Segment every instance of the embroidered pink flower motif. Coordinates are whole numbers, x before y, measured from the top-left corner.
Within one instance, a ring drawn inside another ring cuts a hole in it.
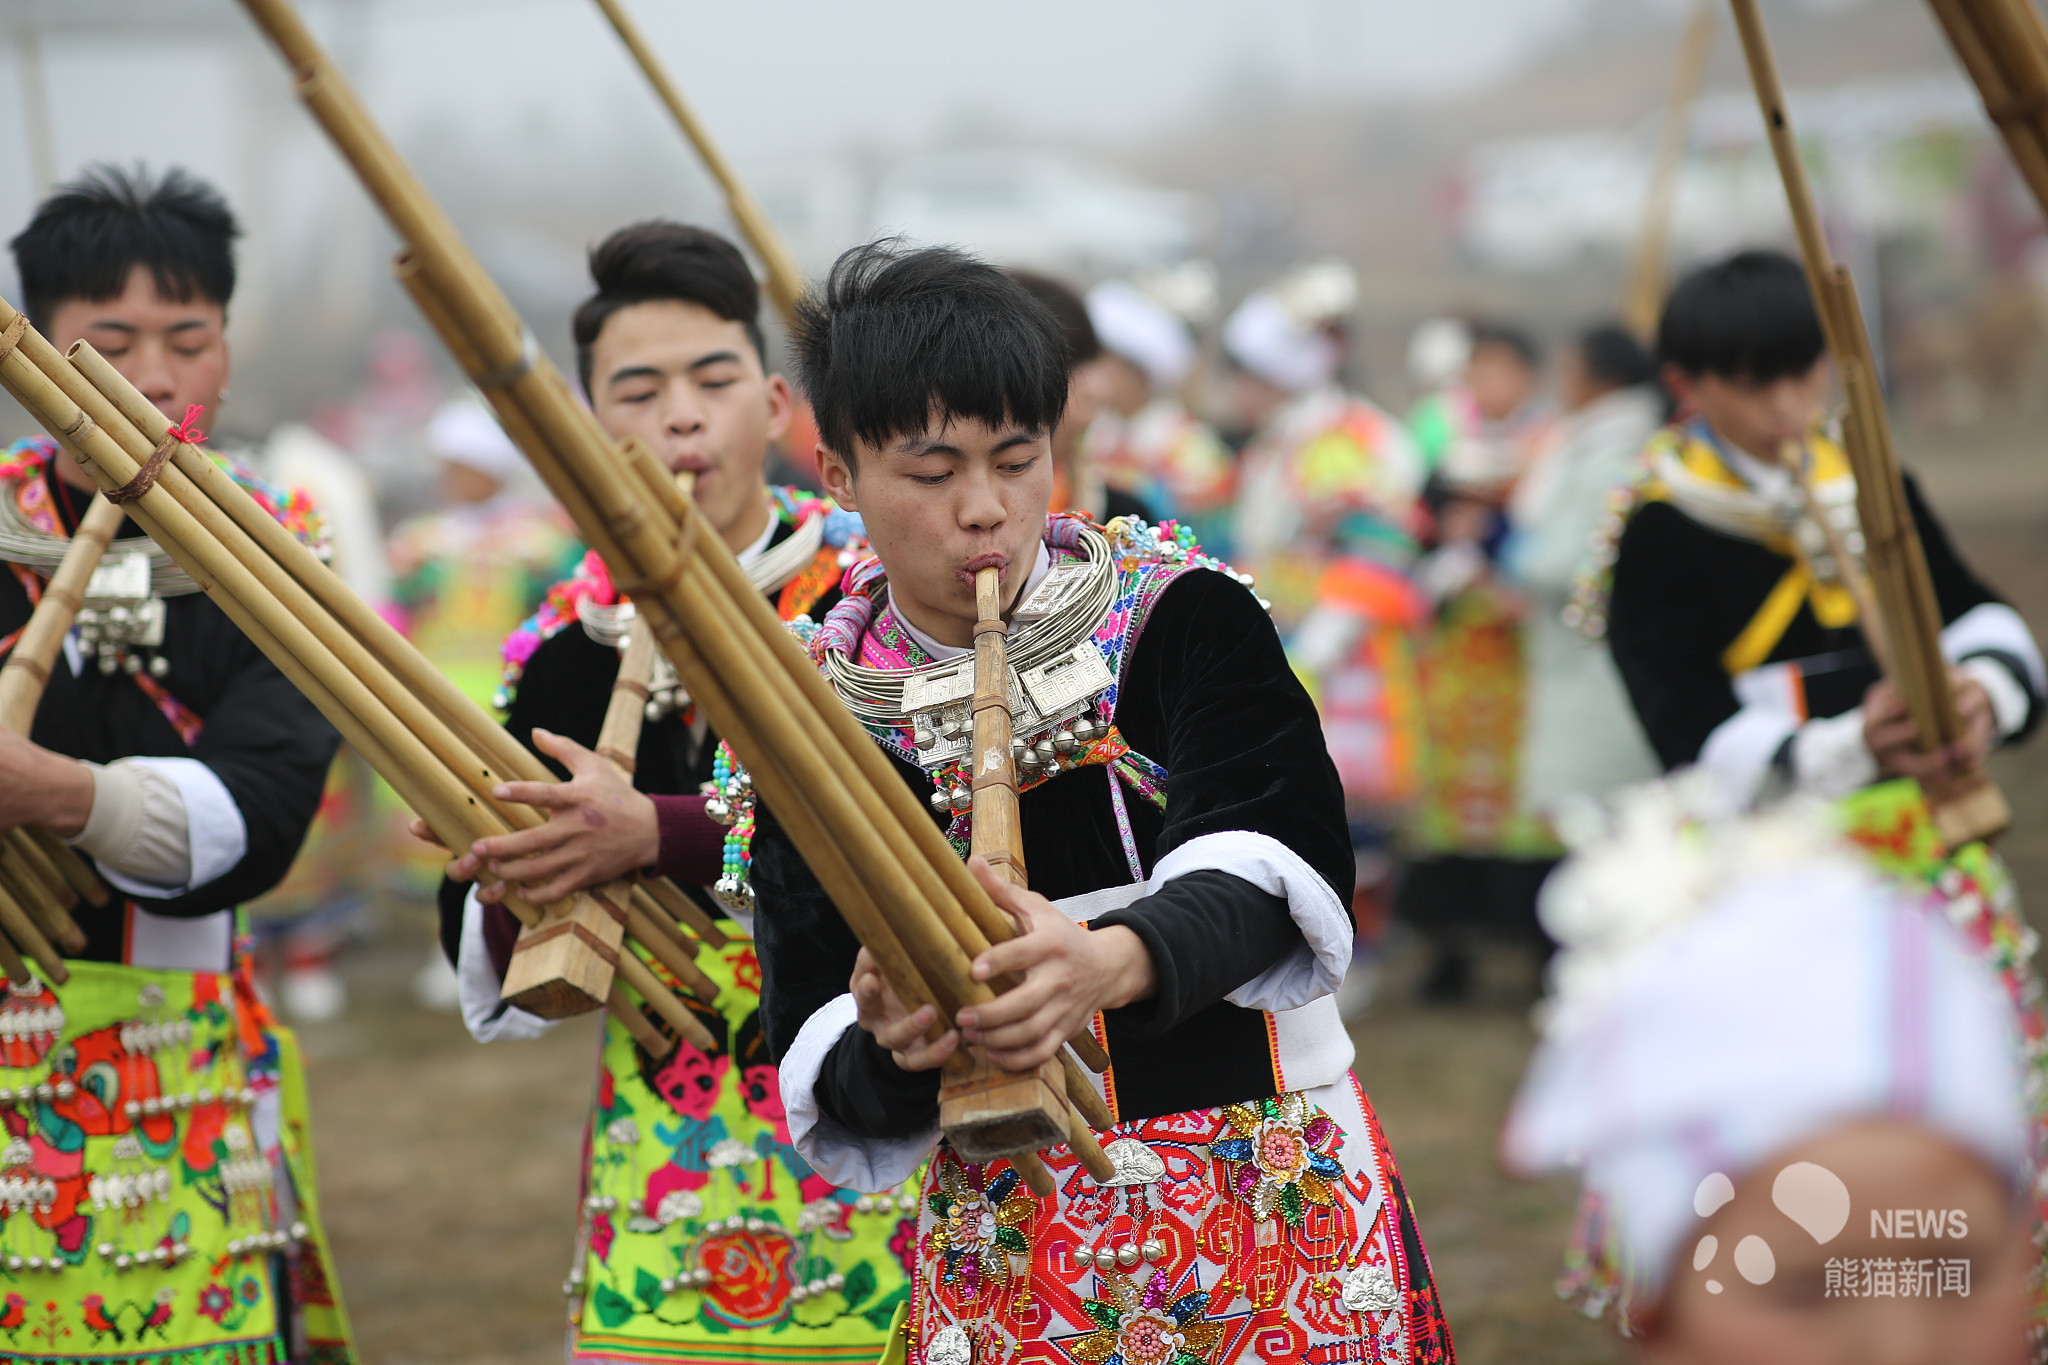
[[[591,1236],[591,1246],[600,1261],[606,1261],[616,1235],[614,1227],[608,1214],[600,1213],[594,1218]]]

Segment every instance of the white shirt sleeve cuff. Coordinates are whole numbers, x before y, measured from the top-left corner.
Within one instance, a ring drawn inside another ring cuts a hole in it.
[[[1865,742],[1861,706],[1838,716],[1805,722],[1793,737],[1791,757],[1795,789],[1827,800],[1846,796],[1875,781],[1879,775],[1878,764]]]
[[[184,894],[228,873],[247,855],[247,827],[238,805],[217,774],[198,759],[164,757],[132,757],[95,770],[94,812],[74,843],[92,855],[109,884],[132,895],[161,899]],[[107,820],[96,827],[103,781],[110,804]]]
[[[537,1038],[554,1027],[558,1021],[544,1019],[502,1002],[502,983],[492,962],[483,932],[483,908],[472,885],[465,898],[456,967],[460,1008],[466,1028],[480,1042]]]
[[[1331,887],[1299,854],[1268,834],[1238,830],[1205,834],[1174,848],[1156,863],[1148,888],[1155,892],[1167,882],[1200,870],[1220,870],[1239,877],[1268,893],[1284,897],[1304,941],[1298,949],[1225,997],[1239,1007],[1278,1013],[1307,1005],[1340,986],[1351,964],[1354,926],[1349,911]]]
[[[817,1082],[827,1056],[847,1029],[858,1027],[854,997],[844,993],[811,1015],[779,1065],[780,1088],[793,1145],[821,1177],[838,1187],[872,1194],[895,1188],[908,1181],[939,1143],[940,1131],[936,1119],[923,1131],[899,1139],[861,1139],[822,1113],[816,1097]]]
[[[2015,733],[2025,724],[2031,705],[2031,700],[2025,687],[1998,658],[1979,655],[1966,660],[1957,666],[1960,671],[1980,684],[1986,693],[1992,708],[1999,738],[2003,739]]]

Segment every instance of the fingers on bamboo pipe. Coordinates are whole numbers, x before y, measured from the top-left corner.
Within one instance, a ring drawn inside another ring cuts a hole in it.
[[[645,965],[630,950],[619,953],[616,966],[618,978],[635,991],[683,1037],[708,1055],[716,1052],[719,1048],[710,1033],[676,997],[666,989]]]
[[[626,921],[626,934],[639,943],[701,1001],[707,1004],[715,1003],[719,995],[719,987],[696,966],[694,962],[638,908],[629,906]]]
[[[69,971],[56,951],[11,894],[0,889],[0,928],[55,984],[63,984],[69,981]]]
[[[1036,1152],[1024,1152],[1007,1158],[1018,1172],[1027,1188],[1039,1199],[1053,1198],[1057,1188],[1053,1176]]]
[[[606,997],[606,1008],[642,1049],[658,1060],[667,1056],[676,1047],[676,1040],[669,1037],[653,1026],[641,1011],[615,982]]]

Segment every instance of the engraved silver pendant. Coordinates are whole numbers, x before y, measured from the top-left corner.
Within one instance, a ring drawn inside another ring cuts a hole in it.
[[[1346,1308],[1354,1313],[1383,1312],[1395,1309],[1399,1304],[1398,1290],[1391,1272],[1386,1267],[1361,1265],[1353,1268],[1345,1278],[1342,1289],[1342,1300]]]
[[[1164,1179],[1165,1171],[1162,1159],[1145,1144],[1134,1138],[1122,1137],[1104,1146],[1104,1153],[1115,1167],[1115,1175],[1102,1185],[1106,1188],[1146,1185]]]
[[[925,1365],[971,1365],[973,1358],[972,1344],[967,1332],[957,1325],[948,1325],[934,1335],[925,1353]]]

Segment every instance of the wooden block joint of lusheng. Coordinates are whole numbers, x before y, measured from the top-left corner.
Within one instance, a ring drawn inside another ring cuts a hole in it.
[[[2010,825],[2011,811],[1999,788],[1988,777],[1978,774],[1953,787],[1928,791],[1927,796],[1932,818],[1939,834],[1950,849],[1961,848],[1970,843],[1994,838]]]
[[[601,1007],[609,994],[624,935],[623,920],[592,893],[579,893],[563,904],[549,908],[535,924],[521,929],[500,995],[505,1002],[544,1019],[566,1018]]]
[[[943,1082],[940,1094],[940,1122],[947,1139],[965,1159],[980,1162],[1064,1144],[1069,1135],[1062,1077],[1057,1060],[1028,1073],[1007,1073],[981,1062],[963,1076]]]

